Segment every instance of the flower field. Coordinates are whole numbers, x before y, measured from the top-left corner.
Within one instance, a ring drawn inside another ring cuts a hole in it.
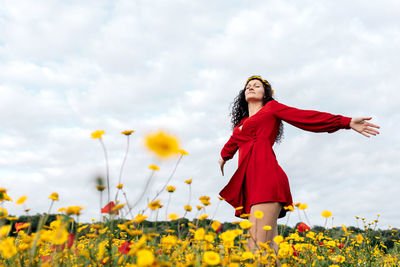
[[[151,172],[142,193],[134,203],[129,202],[122,182],[124,165],[129,151],[129,139],[134,131],[125,131],[121,133],[127,137],[127,147],[118,179],[115,201],[111,201],[107,153],[102,137],[105,131],[92,132],[92,138],[100,141],[106,159],[107,171],[104,179],[99,177],[94,187],[99,191],[102,219],[91,223],[80,223],[78,219],[85,207],[71,206],[59,209],[56,214],[52,213],[53,202],[60,200],[56,192],[49,194],[49,208],[43,215],[14,217],[8,214],[7,205],[22,205],[28,197],[23,196],[14,201],[7,193],[6,188],[0,188],[0,266],[238,266],[347,266],[399,266],[400,258],[400,235],[397,229],[378,230],[379,214],[376,220],[368,222],[363,218],[355,217],[362,224],[361,228],[344,226],[336,227],[318,226],[310,227],[309,223],[299,222],[294,228],[284,225],[279,225],[278,234],[273,241],[279,245],[278,253],[271,249],[269,244],[258,242],[256,253],[249,251],[247,244],[252,237],[249,231],[254,225],[247,220],[250,215],[246,213],[241,221],[230,223],[220,223],[215,216],[221,199],[213,206],[209,196],[202,196],[195,207],[190,206],[192,178],[185,181],[188,189],[188,202],[182,209],[182,216],[173,213],[169,214],[167,210],[176,187],[170,185],[175,170],[183,156],[188,155],[173,136],[160,132],[146,137],[146,146],[160,159],[178,155],[179,159],[171,175],[164,186],[147,204],[139,213],[133,214],[134,209],[146,194],[147,187],[159,167],[153,164],[148,166]],[[289,210],[287,217],[297,212],[306,215],[307,204],[298,203],[294,206],[285,207]],[[164,204],[158,199],[161,193],[168,194],[168,201]],[[321,215],[327,222],[332,215],[331,211],[323,211]],[[159,212],[165,212],[168,221],[157,221]],[[185,217],[191,212],[197,213],[192,221]],[[258,210],[253,216],[260,219],[265,215]],[[214,206],[214,215],[210,216],[207,212]],[[262,231],[270,231],[272,227],[265,225]],[[102,205],[103,199],[107,198],[106,205]]]

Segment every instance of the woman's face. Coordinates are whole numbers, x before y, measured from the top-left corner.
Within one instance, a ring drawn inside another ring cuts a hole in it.
[[[265,93],[264,92],[264,88],[262,82],[256,79],[252,79],[254,80],[250,80],[246,86],[245,93],[245,98],[247,102],[252,101],[262,101],[263,98]]]

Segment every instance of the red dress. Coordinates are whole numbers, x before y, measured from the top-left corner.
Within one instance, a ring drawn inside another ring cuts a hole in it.
[[[287,106],[274,100],[270,100],[258,112],[249,118],[245,116],[234,129],[230,138],[221,151],[221,157],[225,160],[230,160],[239,148],[239,161],[238,168],[228,183],[222,190],[219,195],[235,208],[240,207],[244,208],[235,211],[235,216],[239,217],[244,213],[250,213],[251,206],[255,204],[267,202],[281,202],[284,206],[293,205],[288,179],[285,173],[279,165],[272,147],[275,141],[281,120],[302,129],[314,132],[325,132],[332,133],[340,129],[350,129],[350,125],[351,118],[349,117],[311,110],[303,110]],[[284,217],[287,211],[282,208],[278,218]],[[243,124],[241,130],[238,128]]]

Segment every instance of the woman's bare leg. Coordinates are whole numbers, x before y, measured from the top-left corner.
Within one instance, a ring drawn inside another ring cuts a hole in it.
[[[248,243],[249,250],[254,253],[257,249],[257,243],[259,242],[264,243],[270,240],[270,247],[275,250],[276,254],[278,251],[278,245],[272,240],[277,234],[277,220],[282,207],[282,204],[278,202],[267,202],[258,204],[252,206],[250,211],[251,217],[250,215],[249,221],[254,224],[252,228],[250,228],[250,233],[252,237],[249,238]],[[254,213],[256,210],[263,212],[264,216],[260,219],[255,218]],[[271,226],[271,230],[267,231],[262,228],[266,225]]]

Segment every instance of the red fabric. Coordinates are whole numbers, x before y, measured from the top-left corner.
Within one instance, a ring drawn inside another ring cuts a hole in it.
[[[236,210],[235,216],[239,217],[244,213],[250,213],[251,206],[255,204],[273,201],[274,202],[281,202],[284,206],[293,205],[288,179],[285,173],[279,165],[272,147],[275,141],[281,120],[304,130],[315,132],[325,132],[332,133],[340,129],[350,129],[350,125],[351,118],[349,117],[311,110],[303,110],[287,106],[276,101],[272,100],[267,103],[255,114],[249,118],[245,116],[240,123],[235,127],[231,136],[221,151],[221,156],[224,160],[228,160],[233,157],[237,150],[239,150],[239,161],[238,168],[228,183],[222,190],[219,195],[223,198],[235,208],[243,206],[243,209]],[[287,211],[282,208],[279,218],[284,217]],[[238,128],[243,125],[241,130]]]

